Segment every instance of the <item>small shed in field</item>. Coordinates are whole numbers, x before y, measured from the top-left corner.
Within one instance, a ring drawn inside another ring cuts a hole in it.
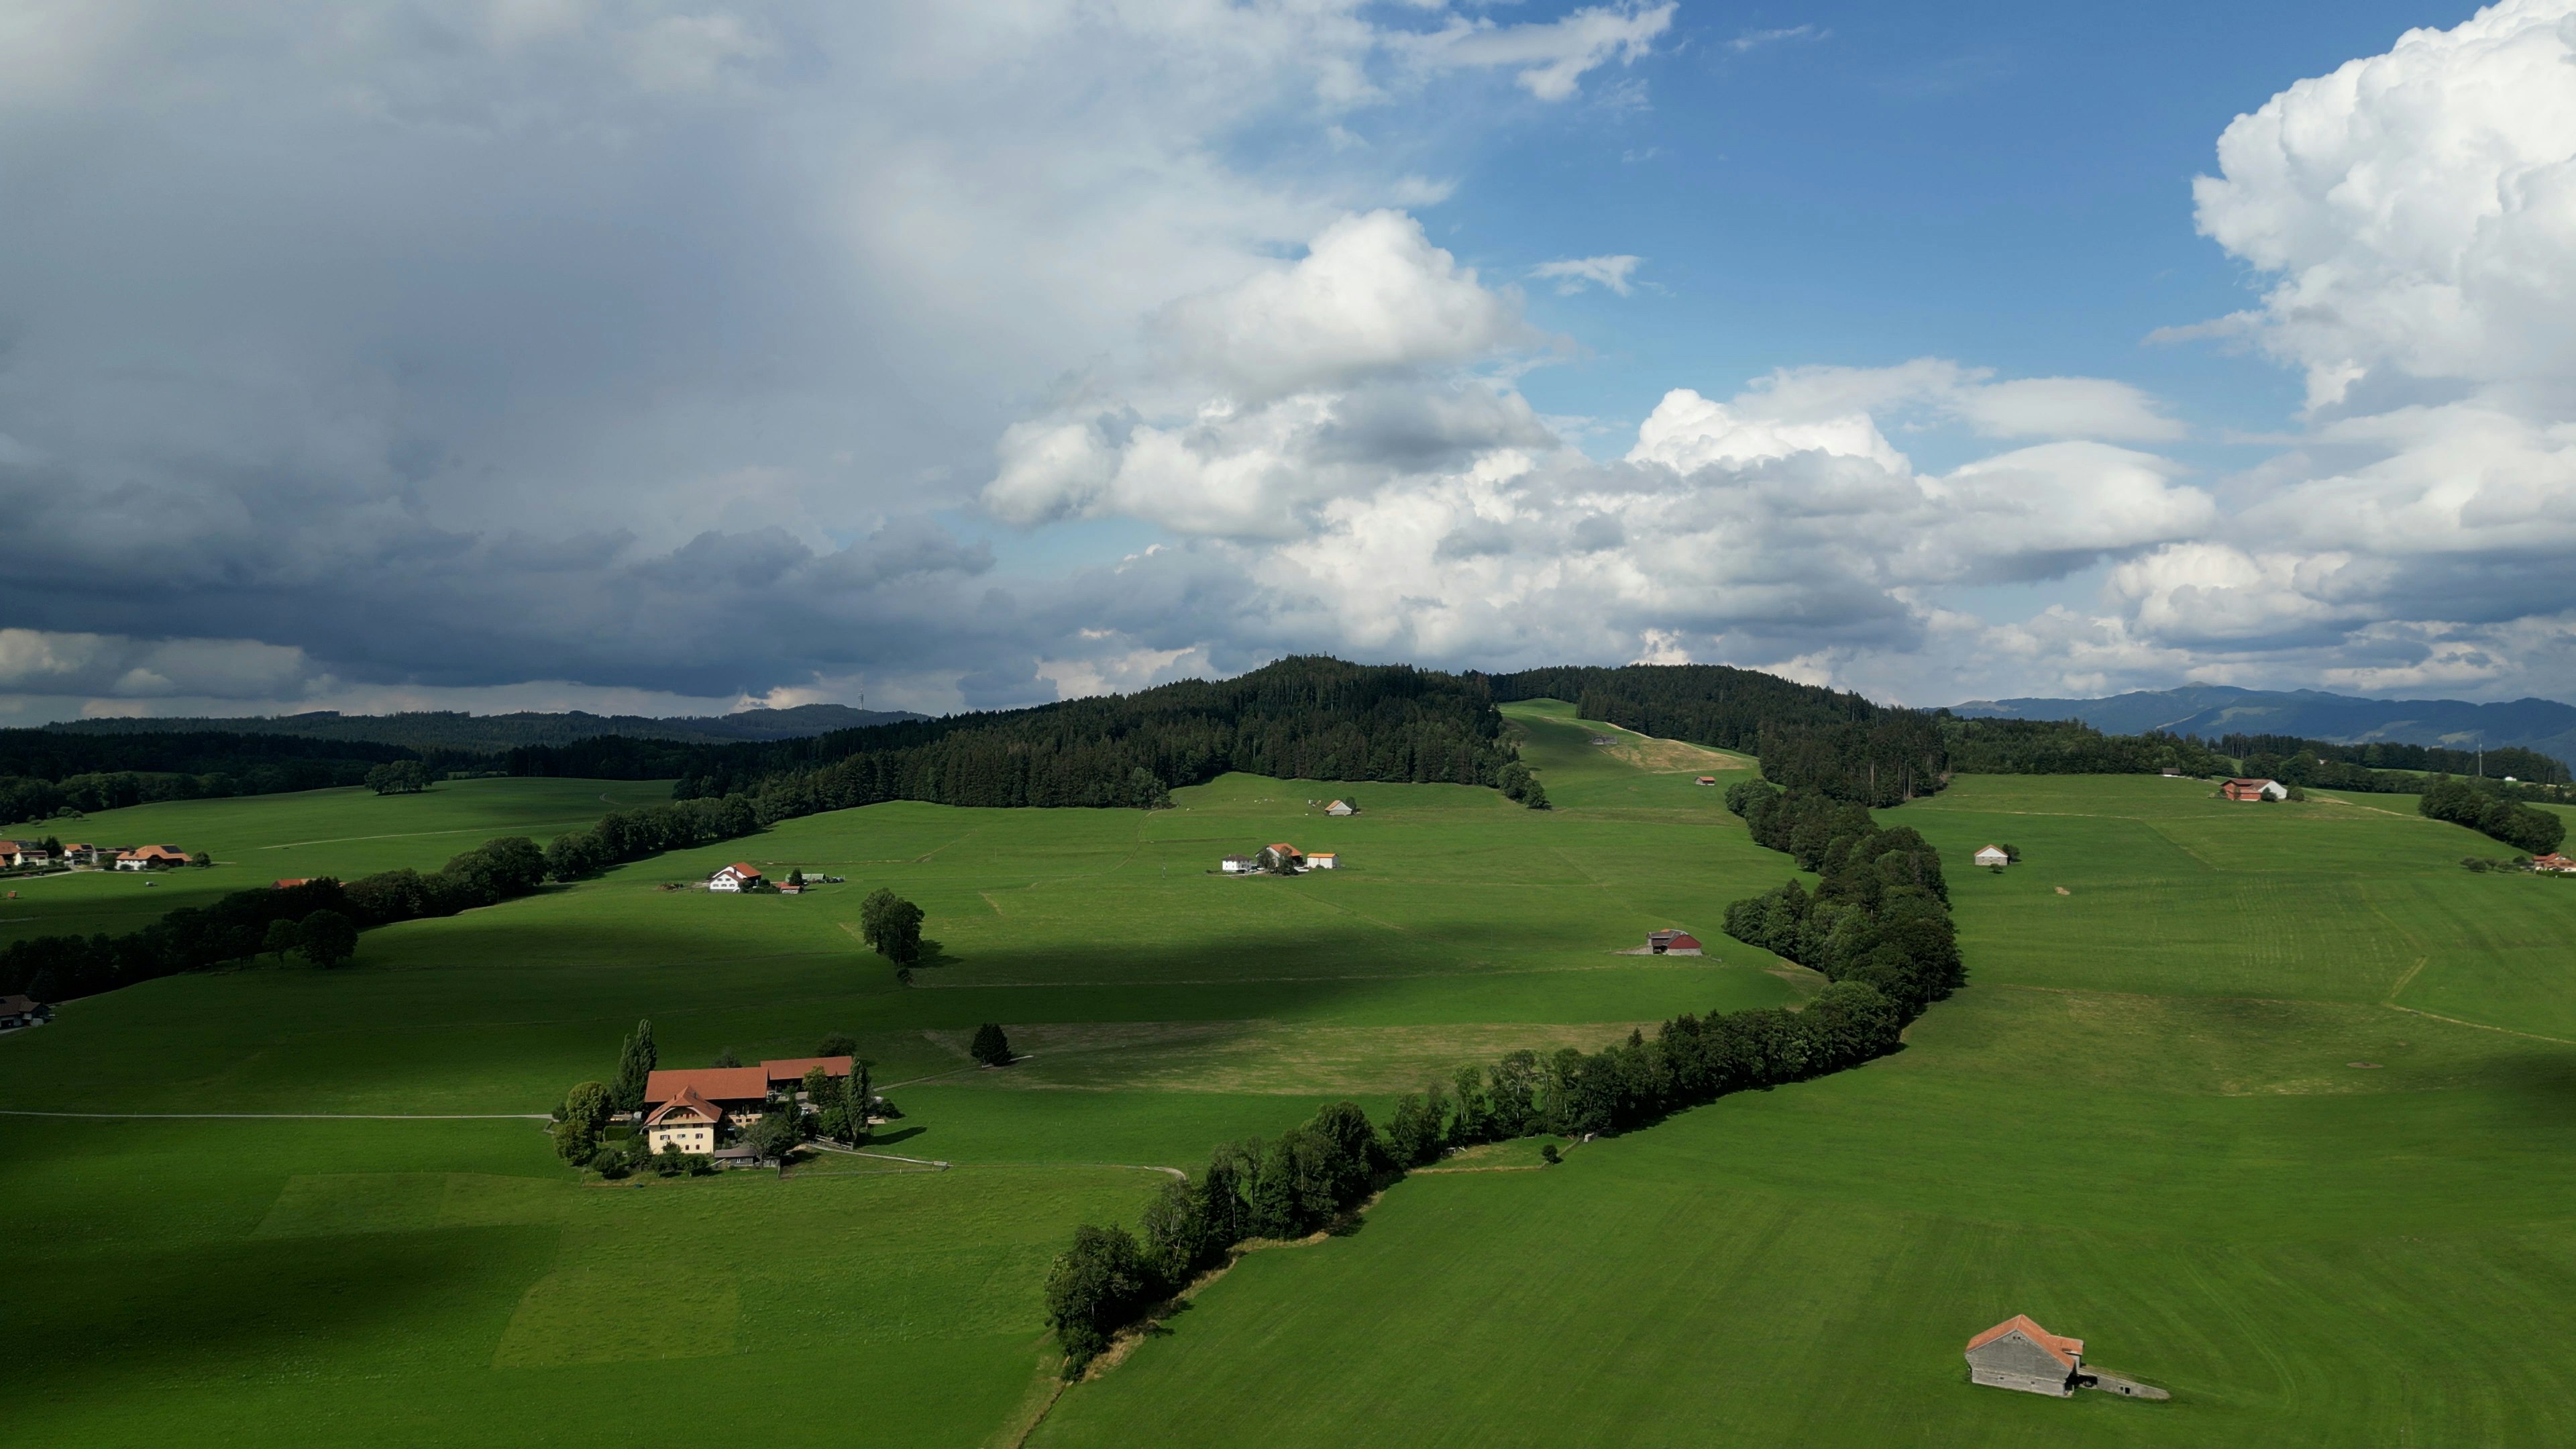
[[[1357,813],[1357,807],[1345,799],[1334,799],[1325,808],[1325,813],[1330,816],[1345,817]]]
[[[1697,956],[1703,954],[1702,942],[1677,927],[1650,932],[1647,943],[1649,952],[1656,955],[1676,955]]]
[[[2071,1395],[2082,1362],[2083,1340],[2050,1334],[2026,1315],[2017,1315],[1971,1338],[1964,1352],[1975,1384],[2062,1397]]]
[[[2266,778],[2241,778],[2230,779],[2222,785],[2221,795],[2232,801],[2282,800],[2287,797],[2288,789],[2278,781]]]
[[[1333,852],[1315,852],[1303,858],[1308,869],[1328,870],[1337,868],[1337,855]]]
[[[1974,856],[1975,864],[1981,867],[2002,867],[2010,863],[2010,856],[2002,847],[1990,844],[1978,850]]]
[[[1253,857],[1236,855],[1222,857],[1220,868],[1223,873],[1234,874],[1249,873],[1257,869],[1258,862]]]

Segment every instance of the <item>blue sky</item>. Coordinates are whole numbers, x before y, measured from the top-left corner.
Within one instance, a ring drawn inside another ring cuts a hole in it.
[[[893,7],[533,0],[375,6],[118,3],[34,6],[0,63],[0,306],[0,718],[411,706],[702,709],[856,696],[932,709],[1030,702],[1320,651],[1454,667],[1697,659],[1771,668],[1915,703],[2224,681],[2387,694],[2576,697],[2576,615],[2557,571],[2576,497],[2576,4],[2065,7],[1154,0]]]

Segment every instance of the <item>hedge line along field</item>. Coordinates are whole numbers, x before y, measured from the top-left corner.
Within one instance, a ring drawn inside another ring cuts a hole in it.
[[[793,821],[753,839],[655,859],[492,908],[370,932],[342,971],[263,967],[166,979],[64,1006],[55,1025],[0,1040],[0,1109],[83,1112],[543,1113],[572,1081],[609,1074],[621,1034],[650,1015],[665,1065],[807,1053],[828,1032],[853,1032],[906,1117],[881,1136],[886,1152],[956,1165],[918,1173],[883,1159],[830,1158],[790,1176],[586,1186],[553,1160],[536,1121],[0,1120],[0,1189],[27,1254],[0,1337],[28,1374],[0,1442],[556,1442],[606,1430],[647,1442],[691,1442],[740,1413],[779,1443],[980,1444],[1051,1381],[1039,1296],[1046,1265],[1076,1221],[1132,1217],[1167,1167],[1197,1168],[1215,1142],[1279,1131],[1346,1094],[1377,1112],[1433,1074],[1519,1046],[1597,1045],[1676,1012],[1794,1002],[1818,983],[1752,949],[1664,961],[1616,954],[1665,924],[1711,931],[1722,902],[1780,873],[1715,799],[1590,747],[1572,725],[1569,788],[1645,778],[1673,793],[1656,809],[1526,811],[1480,789],[1221,779],[1162,812],[982,811],[899,804]],[[909,990],[855,938],[858,900],[881,884],[923,903],[938,950]],[[796,898],[661,890],[743,858],[849,878]],[[1343,868],[1290,881],[1222,877],[1216,860],[1277,840],[1341,852]],[[972,1069],[965,1045],[984,1020],[1005,1022],[1025,1059],[1004,1073]],[[321,837],[301,824],[238,836],[251,844]],[[1354,794],[1361,816],[1325,818],[1323,799]],[[506,827],[488,817],[467,827],[467,844]],[[269,796],[283,812],[329,803]]]
[[[95,813],[83,818],[11,826],[10,835],[131,846],[161,842],[211,855],[213,866],[143,873],[81,872],[9,880],[18,898],[0,902],[0,942],[51,934],[120,934],[142,928],[172,909],[204,905],[227,892],[267,885],[275,879],[330,874],[348,878],[401,867],[428,870],[495,835],[529,835],[542,842],[560,831],[586,826],[610,810],[660,803],[669,799],[669,782],[479,779],[443,782],[420,794],[384,796],[356,787],[273,795],[161,803]]]
[[[1031,1443],[2070,1445],[2545,1443],[2576,1438],[2576,1233],[2576,1033],[2568,1030],[2576,882],[2462,871],[2477,837],[2414,815],[2406,798],[2356,797],[2259,806],[2212,800],[2207,782],[2094,777],[1970,777],[1896,812],[1959,863],[1986,842],[2016,844],[2025,862],[2000,875],[1954,866],[1949,876],[1972,985],[1911,1028],[1908,1050],[1848,1074],[1721,1102],[1641,1133],[1582,1145],[1546,1173],[1434,1174],[1394,1189],[1356,1236],[1310,1251],[1253,1254],[1113,1372],[1068,1391]],[[2084,1395],[2065,1402],[1970,1387],[1957,1354],[1968,1335],[2017,1311],[2088,1342],[2087,1360],[2173,1389],[2164,1405]]]

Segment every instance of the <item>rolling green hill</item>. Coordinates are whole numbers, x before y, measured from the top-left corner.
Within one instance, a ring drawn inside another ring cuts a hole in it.
[[[1132,1221],[1163,1173],[1348,1094],[1375,1114],[1434,1071],[1517,1047],[1594,1046],[1681,1011],[1796,1002],[1817,978],[1716,934],[1723,905],[1789,874],[1695,778],[1741,779],[1749,760],[1638,736],[1529,700],[1505,711],[1556,808],[1530,812],[1474,786],[1218,778],[1161,811],[960,809],[905,801],[792,819],[751,840],[641,862],[496,907],[371,931],[345,970],[261,969],[170,978],[66,1005],[55,1025],[0,1039],[0,1109],[49,1112],[531,1114],[612,1067],[619,1035],[649,1014],[667,1066],[808,1052],[825,1032],[853,1032],[904,1116],[881,1156],[700,1181],[584,1184],[552,1158],[536,1120],[0,1118],[0,1185],[19,1254],[0,1338],[20,1377],[0,1443],[692,1443],[742,1432],[775,1444],[1009,1444],[1050,1395],[1039,1285],[1075,1221]],[[1916,1023],[1901,1054],[1836,1077],[1733,1098],[1539,1168],[1525,1143],[1399,1183],[1351,1236],[1251,1254],[1122,1363],[1061,1396],[1033,1444],[1877,1444],[2548,1443],[2570,1438],[2576,1290],[2576,1072],[2566,955],[2576,883],[2461,871],[2481,839],[2388,795],[2242,806],[2158,777],[1968,777],[1893,812],[1944,850],[1972,985]],[[215,854],[377,867],[444,860],[449,841],[580,824],[633,784],[492,780],[413,797],[206,802]],[[2045,1400],[1968,1387],[1957,1354],[1968,1334],[2017,1310],[2088,1341],[2088,1359],[2175,1389],[2171,1404]],[[923,903],[940,950],[908,991],[854,937],[859,898],[881,884]],[[799,898],[659,890],[742,857],[849,877]],[[1343,868],[1287,881],[1215,875],[1216,859],[1276,840],[1340,853]],[[374,832],[329,812],[438,802],[454,818]],[[1709,959],[1615,955],[1667,924],[1700,931]],[[979,1071],[965,1045],[978,1022],[1005,1023],[1021,1063]],[[1990,839],[2017,844],[2026,862],[1999,877],[1965,864]]]

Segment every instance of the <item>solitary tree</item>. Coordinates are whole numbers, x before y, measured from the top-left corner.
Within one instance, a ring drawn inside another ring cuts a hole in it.
[[[710,1065],[716,1068],[739,1068],[742,1064],[730,1046],[722,1049]]]
[[[800,888],[806,883],[801,868],[792,868],[785,882],[789,885]]]
[[[857,1043],[853,1037],[844,1032],[835,1032],[821,1039],[814,1051],[814,1055],[822,1057],[849,1056],[855,1053]]]
[[[924,914],[919,906],[895,895],[890,889],[880,888],[863,901],[861,909],[861,937],[882,955],[904,968],[919,962],[921,948],[921,930]]]
[[[210,867],[213,863],[209,854],[204,851],[198,851],[191,854],[190,863],[193,867],[202,868]]]
[[[314,966],[327,969],[339,966],[353,957],[358,938],[357,927],[348,916],[329,909],[320,909],[304,917],[298,928],[297,948]]]
[[[984,1023],[978,1027],[970,1048],[971,1056],[981,1064],[990,1067],[1006,1066],[1012,1059],[1012,1053],[1002,1028],[996,1023]]]
[[[617,1073],[612,1089],[613,1104],[619,1112],[634,1112],[643,1108],[650,1074],[658,1065],[658,1052],[653,1039],[649,1020],[641,1020],[634,1033],[625,1040]]]

